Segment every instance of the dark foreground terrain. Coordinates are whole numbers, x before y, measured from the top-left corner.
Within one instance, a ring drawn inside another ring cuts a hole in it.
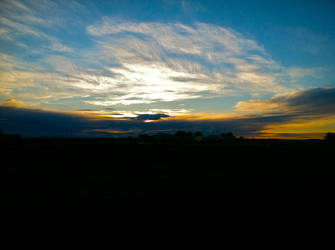
[[[1,197],[1,206],[62,206],[85,205],[91,206],[110,205],[126,201],[170,202],[175,201],[185,202],[195,200],[210,200],[219,202],[226,195],[235,195],[241,192],[256,194],[294,193],[299,194],[333,194],[335,181],[334,144],[322,140],[310,141],[248,140],[213,143],[190,143],[129,140],[89,139],[27,139],[1,141],[1,165],[0,169]]]

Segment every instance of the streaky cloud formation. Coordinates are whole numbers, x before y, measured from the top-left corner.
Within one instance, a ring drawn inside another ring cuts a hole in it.
[[[193,27],[184,25],[180,23],[144,23],[122,22],[105,16],[101,22],[87,27],[88,33],[98,38],[99,49],[114,56],[115,63],[119,64],[122,68],[108,68],[114,73],[119,74],[118,83],[125,82],[128,89],[131,82],[140,85],[130,91],[135,93],[138,97],[143,97],[139,100],[133,100],[133,96],[124,96],[121,100],[123,104],[131,104],[135,102],[150,103],[154,101],[173,101],[182,99],[199,98],[210,95],[223,95],[227,92],[241,90],[254,93],[283,91],[285,87],[278,85],[276,78],[269,73],[280,68],[278,64],[271,60],[263,48],[254,41],[245,38],[240,34],[228,28],[202,23],[195,23]],[[106,104],[114,104],[119,102],[108,100]]]

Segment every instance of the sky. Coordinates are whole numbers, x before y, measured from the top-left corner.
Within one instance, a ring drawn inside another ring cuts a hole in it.
[[[231,1],[144,0],[140,1],[116,0],[105,1],[73,0],[0,0],[0,128],[6,133],[18,133],[24,136],[71,136],[76,137],[125,136],[160,132],[173,133],[178,130],[200,131],[207,135],[230,131],[239,136],[262,138],[287,138],[302,139],[321,138],[328,132],[335,132],[335,10],[335,2],[330,0],[278,1],[237,0]]]

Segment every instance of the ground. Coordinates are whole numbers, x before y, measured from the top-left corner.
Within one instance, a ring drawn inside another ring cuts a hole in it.
[[[323,140],[305,141],[259,140],[250,140],[209,143],[189,143],[130,140],[46,138],[42,139],[18,139],[1,143],[1,154],[2,162],[0,170],[2,200],[1,203],[6,206],[65,206],[88,205],[93,206],[110,205],[126,201],[171,202],[180,201],[209,200],[219,202],[225,196],[239,193],[254,194],[275,194],[282,193],[309,194],[332,193],[335,189],[335,168],[332,163],[334,145]]]

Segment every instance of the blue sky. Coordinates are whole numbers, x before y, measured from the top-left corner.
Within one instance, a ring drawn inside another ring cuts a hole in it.
[[[46,112],[61,112],[73,115],[113,120],[126,119],[131,121],[144,115],[151,115],[154,121],[159,123],[170,120],[208,120],[243,119],[253,117],[274,117],[273,122],[279,115],[291,118],[280,121],[286,131],[280,131],[277,124],[265,124],[252,130],[255,135],[267,134],[274,135],[300,132],[313,134],[333,130],[334,114],[327,107],[333,107],[334,96],[335,50],[334,1],[179,1],[175,0],[145,1],[62,1],[42,0],[38,1],[2,0],[0,6],[0,105],[10,110],[17,109],[42,110]],[[324,94],[329,103],[322,102],[321,112],[310,113],[310,102],[319,105]],[[297,108],[290,105],[302,96],[305,98],[304,110],[300,102]],[[242,129],[240,133],[246,136],[250,135]],[[3,122],[2,127],[6,129],[9,125]],[[4,116],[1,121],[9,121]]]

